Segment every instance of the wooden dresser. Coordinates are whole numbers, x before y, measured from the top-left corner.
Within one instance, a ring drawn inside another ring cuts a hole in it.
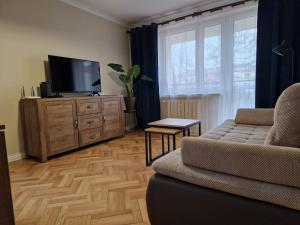
[[[5,136],[4,132],[5,126],[1,125],[0,126],[0,188],[0,224],[3,225],[15,225],[14,218],[13,204],[12,202],[11,189],[9,173],[7,157],[6,145],[5,140]]]
[[[47,161],[48,157],[95,143],[124,135],[125,131],[124,118],[123,112],[124,108],[122,96],[102,96],[98,97],[82,97],[33,99],[23,99],[20,101],[25,145],[25,151],[27,155],[39,158],[41,162]]]

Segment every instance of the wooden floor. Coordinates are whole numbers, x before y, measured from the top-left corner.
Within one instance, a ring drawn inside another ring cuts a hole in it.
[[[149,179],[153,173],[152,169],[145,167],[145,150],[144,134],[141,132],[133,132],[122,138],[117,139],[86,149],[67,154],[50,160],[46,163],[41,164],[34,160],[22,160],[11,164],[10,166],[16,225],[102,225],[149,224],[146,207],[145,197],[147,184]],[[153,142],[154,148],[160,149],[160,139],[156,135]]]

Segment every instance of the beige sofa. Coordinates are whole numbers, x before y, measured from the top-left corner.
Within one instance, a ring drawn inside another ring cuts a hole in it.
[[[240,109],[237,114],[235,120],[227,120],[222,125],[198,138],[188,137],[183,139],[181,148],[156,161],[153,165],[153,169],[157,174],[208,189],[265,203],[268,204],[262,209],[278,206],[296,213],[297,220],[300,224],[300,189],[300,125],[299,121],[300,113],[300,84],[296,84],[287,89],[278,100],[275,109],[275,116],[273,109]],[[277,223],[271,220],[260,223],[255,220],[256,224],[296,224],[290,219],[290,223],[276,219]],[[150,219],[154,216],[150,209]],[[274,220],[278,213],[274,211]],[[248,221],[252,212],[248,212]],[[152,200],[148,198],[149,203]],[[223,224],[229,224],[224,221]]]

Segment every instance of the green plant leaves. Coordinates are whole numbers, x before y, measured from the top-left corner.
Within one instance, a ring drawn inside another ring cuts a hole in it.
[[[122,75],[119,75],[119,79],[124,83],[127,84],[131,83],[132,80],[130,76],[124,74],[120,74]]]
[[[125,83],[127,83],[128,84],[133,82],[131,77],[128,75],[125,77]]]
[[[137,78],[139,75],[141,70],[139,65],[133,65],[128,71],[128,75],[134,77],[132,78]]]
[[[129,97],[133,97],[134,96],[133,91],[134,87],[140,82],[145,81],[152,82],[152,78],[146,75],[143,75],[138,79],[141,72],[141,69],[139,65],[134,65],[128,70],[127,75],[125,72],[122,65],[113,63],[109,63],[108,66],[119,74],[119,78],[122,83],[124,83],[127,93]],[[136,79],[138,80],[133,80]]]
[[[125,83],[126,76],[124,74],[120,74],[122,75],[119,75],[119,79],[124,83]]]
[[[112,63],[108,64],[108,66],[117,72],[121,73],[125,72],[122,65],[118,64],[117,64]]]

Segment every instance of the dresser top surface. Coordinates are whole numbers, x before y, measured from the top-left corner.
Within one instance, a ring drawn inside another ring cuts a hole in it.
[[[38,102],[43,101],[41,102],[54,101],[59,101],[76,100],[87,100],[98,99],[115,98],[123,98],[123,96],[121,95],[103,95],[101,96],[72,96],[68,97],[54,98],[25,98],[20,100],[22,103],[22,101],[31,102]]]

